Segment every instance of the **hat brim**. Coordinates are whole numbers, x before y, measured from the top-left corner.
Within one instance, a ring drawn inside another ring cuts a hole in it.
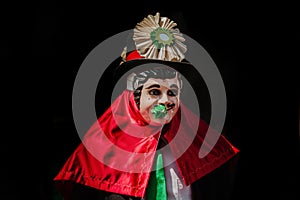
[[[114,75],[115,79],[118,79],[125,74],[130,71],[134,71],[135,67],[137,72],[141,71],[137,67],[149,64],[154,64],[163,65],[172,68],[177,71],[188,79],[193,80],[197,80],[199,78],[200,74],[192,64],[186,61],[180,62],[151,59],[146,59],[142,58],[140,59],[136,59],[121,63],[116,69]]]

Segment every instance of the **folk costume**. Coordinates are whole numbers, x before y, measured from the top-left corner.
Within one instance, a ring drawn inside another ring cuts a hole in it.
[[[215,137],[206,137],[208,129],[219,135],[217,131],[213,130],[208,124],[181,102],[178,110],[169,123],[161,125],[149,123],[141,113],[135,92],[143,83],[133,74],[128,78],[127,89],[122,92],[90,128],[85,135],[81,143],[72,154],[54,179],[56,185],[58,189],[66,199],[80,199],[78,195],[74,195],[74,184],[100,192],[95,199],[143,199],[147,200],[182,199],[186,200],[197,199],[214,199],[205,195],[200,194],[201,186],[205,187],[201,180],[224,166],[238,154],[239,150],[235,147],[221,134],[215,143]],[[179,71],[184,67],[186,71],[194,72],[194,67],[183,59],[187,47],[183,44],[184,39],[178,29],[173,29],[177,24],[158,13],[154,16],[150,15],[137,25],[134,30],[134,39],[136,46],[136,50],[122,53],[118,74],[124,74],[123,70],[127,71],[143,64],[162,64]],[[165,117],[168,109],[164,106],[156,107],[151,112],[159,120]],[[204,157],[199,156],[200,147],[208,149]],[[83,199],[93,199],[87,195]]]

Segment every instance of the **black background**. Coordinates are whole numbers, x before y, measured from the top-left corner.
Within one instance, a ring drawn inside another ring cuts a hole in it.
[[[1,145],[2,162],[0,168],[2,174],[0,199],[53,199],[57,195],[52,180],[64,162],[80,141],[72,120],[72,89],[76,74],[82,62],[92,49],[104,40],[113,35],[132,28],[149,13],[154,15],[157,11],[177,22],[181,31],[199,42],[210,55],[220,70],[226,88],[228,104],[225,130],[233,144],[240,149],[241,153],[233,200],[265,198],[299,200],[299,73],[297,73],[299,66],[299,12],[296,6],[287,2],[283,4],[277,3],[220,3],[211,1],[207,3],[188,1],[175,2],[169,1],[105,1],[40,1],[18,3],[13,1],[2,7],[1,18],[2,23],[1,52],[1,61],[3,65],[3,99],[14,104],[9,107],[3,102],[3,109],[9,110],[7,115],[3,115],[9,123],[2,124],[9,127],[3,133]]]

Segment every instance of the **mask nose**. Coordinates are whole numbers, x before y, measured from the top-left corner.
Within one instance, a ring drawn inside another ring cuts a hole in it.
[[[167,94],[163,94],[160,99],[159,98],[158,104],[163,105],[165,106],[167,110],[169,110],[173,108],[174,106],[175,108],[175,103],[174,103],[169,100],[169,96]]]
[[[169,100],[168,95],[164,93],[160,96],[162,97],[158,100],[158,104],[162,104],[166,106],[167,106],[168,103],[170,103]]]

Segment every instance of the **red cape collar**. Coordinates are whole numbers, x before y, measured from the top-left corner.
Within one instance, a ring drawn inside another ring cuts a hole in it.
[[[157,150],[158,140],[161,137],[169,143],[168,148],[176,159],[177,165],[186,185],[188,185],[214,170],[226,162],[239,152],[226,138],[221,135],[182,104],[180,106],[180,110],[169,125],[167,130],[161,136],[161,127],[155,126],[151,126],[144,121],[138,110],[133,98],[132,92],[126,90],[116,99],[110,107],[97,121],[88,131],[84,137],[82,142],[75,151],[69,158],[54,180],[57,181],[65,180],[72,181],[102,190],[133,196],[140,197],[144,196],[152,167],[155,151]],[[205,147],[207,155],[203,158],[199,158],[199,151],[201,146]],[[206,137],[208,129],[211,132],[213,137]],[[215,136],[220,136],[217,141]]]

